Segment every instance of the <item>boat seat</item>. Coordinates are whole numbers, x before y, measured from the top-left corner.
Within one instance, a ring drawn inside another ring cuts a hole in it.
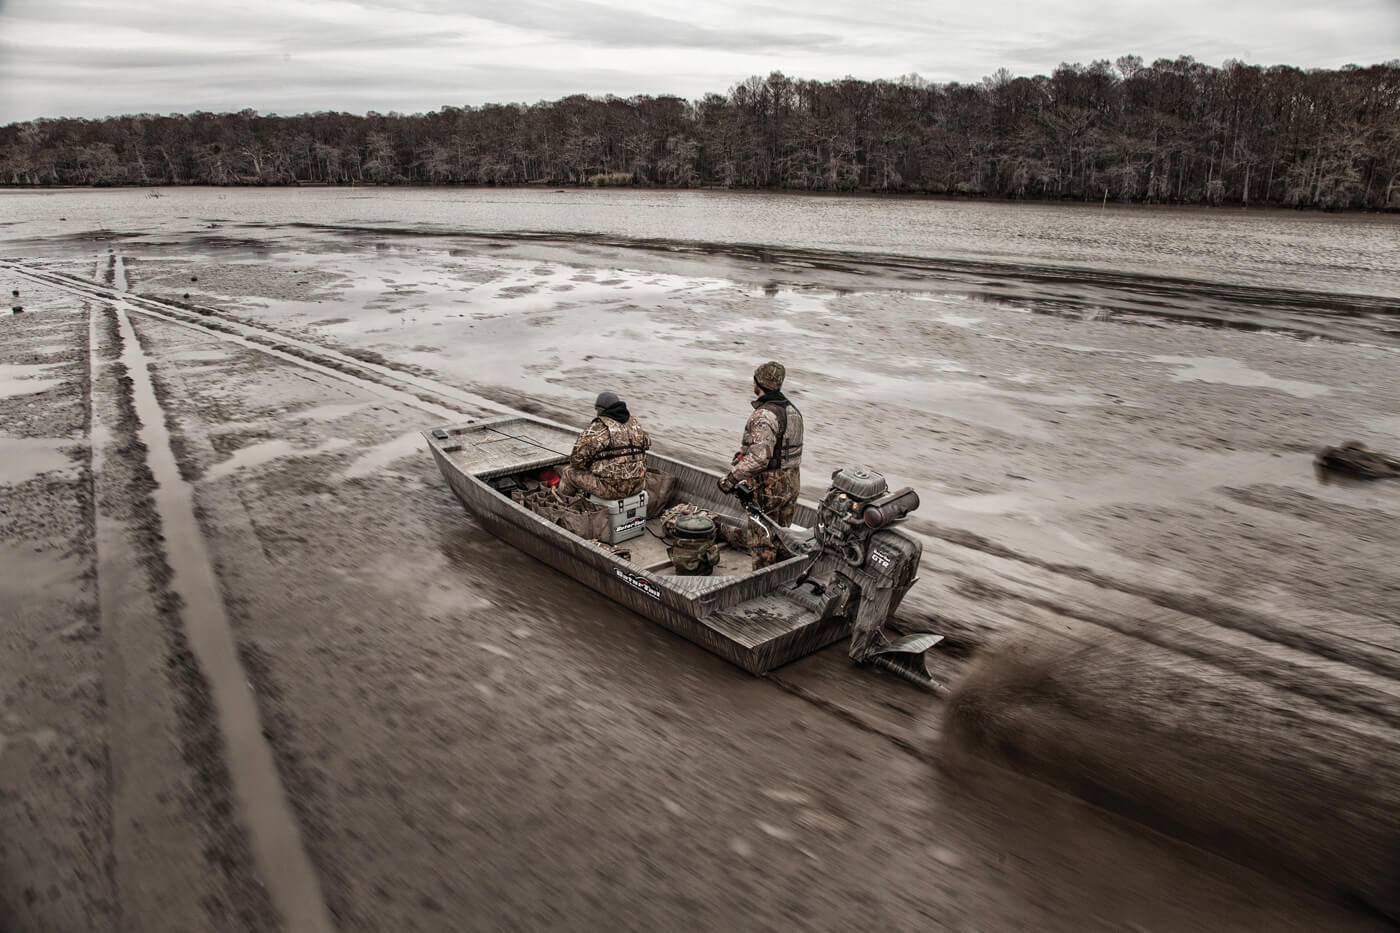
[[[591,501],[608,509],[609,519],[608,533],[604,539],[611,544],[617,544],[643,534],[646,528],[648,493],[644,490],[635,495],[621,499],[606,499],[592,495],[587,496]]]

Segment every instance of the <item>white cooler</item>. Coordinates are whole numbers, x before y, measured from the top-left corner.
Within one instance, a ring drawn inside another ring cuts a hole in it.
[[[608,543],[617,544],[643,534],[645,529],[648,495],[644,490],[634,496],[617,500],[610,500],[590,495],[589,499],[595,503],[607,507],[610,519],[609,534],[605,539]]]

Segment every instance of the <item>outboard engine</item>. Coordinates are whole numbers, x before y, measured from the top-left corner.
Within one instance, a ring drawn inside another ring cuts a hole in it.
[[[819,549],[806,581],[821,598],[820,610],[824,618],[846,616],[852,622],[851,658],[858,662],[874,662],[912,680],[924,683],[929,679],[921,660],[923,652],[943,638],[938,635],[911,635],[891,641],[882,630],[916,580],[923,544],[892,527],[919,507],[918,493],[908,486],[890,493],[883,475],[859,466],[834,471],[829,489],[819,504],[815,537]],[[917,665],[895,659],[900,655],[914,655],[921,659]]]

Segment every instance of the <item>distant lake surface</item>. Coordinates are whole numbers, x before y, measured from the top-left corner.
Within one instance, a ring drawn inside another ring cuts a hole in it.
[[[1400,216],[1304,213],[1292,211],[964,201],[895,197],[812,195],[767,192],[556,189],[356,188],[168,188],[164,189],[0,190],[0,255],[16,255],[4,246],[38,240],[99,230],[130,234],[179,233],[218,224],[266,227],[294,223],[331,226],[410,229],[436,233],[602,235],[627,239],[676,241],[703,246],[762,245],[878,257],[894,255],[991,263],[1013,268],[1089,269],[1123,274],[1381,297],[1400,297]]]

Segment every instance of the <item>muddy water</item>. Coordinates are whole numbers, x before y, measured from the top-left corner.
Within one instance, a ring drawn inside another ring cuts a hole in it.
[[[351,442],[341,439],[332,439],[310,448],[298,448],[286,440],[276,439],[241,448],[233,456],[206,472],[203,479],[210,481],[226,477],[240,470],[252,468],[286,456],[314,456],[319,454],[337,451],[349,446]]]
[[[747,192],[557,191],[530,189],[176,189],[146,189],[52,192],[0,192],[1,213],[13,220],[6,239],[205,231],[211,237],[239,238],[248,235],[242,228],[282,224],[292,217],[301,223],[479,233],[531,232],[722,245],[767,244],[847,253],[966,258],[1008,266],[1112,269],[1129,273],[1400,297],[1400,262],[1395,251],[1396,221],[1389,216],[1305,214],[1294,212],[993,203],[845,196],[812,196]]]
[[[1247,387],[1260,387],[1278,390],[1300,398],[1311,399],[1334,391],[1326,385],[1298,380],[1279,379],[1268,374],[1251,368],[1240,361],[1221,357],[1194,358],[1167,356],[1152,357],[1151,362],[1181,367],[1180,371],[1172,375],[1173,381],[1180,382],[1196,381],[1223,385]]]
[[[1015,797],[1030,813],[1026,822],[994,817],[1008,808],[983,782],[977,787],[992,799],[978,809],[953,792],[931,805],[922,785],[889,794],[869,782],[905,771],[880,745],[844,774],[851,744],[821,747],[831,724],[817,719],[793,744],[802,750],[786,760],[781,752],[791,735],[762,735],[749,746],[741,736],[761,722],[785,730],[796,720],[784,698],[608,604],[582,587],[494,542],[461,513],[439,482],[406,490],[425,509],[440,537],[404,533],[404,552],[349,560],[358,586],[408,579],[424,605],[420,613],[446,622],[430,629],[435,652],[454,636],[466,644],[440,667],[404,674],[414,714],[391,726],[395,760],[409,768],[425,747],[439,750],[444,739],[412,735],[435,727],[448,738],[478,715],[498,724],[462,745],[461,757],[490,762],[490,777],[473,785],[469,800],[439,804],[442,823],[480,821],[500,840],[473,860],[472,878],[454,877],[451,904],[462,903],[478,877],[511,872],[491,896],[513,898],[520,889],[548,885],[547,904],[565,896],[556,889],[600,886],[567,860],[577,833],[591,840],[584,858],[590,862],[625,848],[624,834],[634,825],[667,834],[647,849],[647,863],[658,876],[639,905],[635,894],[603,888],[636,911],[631,927],[669,928],[663,904],[693,895],[717,865],[726,873],[751,858],[769,880],[760,896],[725,888],[725,898],[758,927],[745,900],[771,900],[786,891],[840,892],[843,907],[795,914],[788,923],[820,929],[862,927],[847,897],[850,887],[877,883],[891,895],[863,905],[900,929],[914,923],[909,903],[954,929],[1046,929],[1091,913],[1103,928],[1190,929],[1190,920],[1162,909],[1159,898],[1189,903],[1218,928],[1247,927],[1230,906],[1205,908],[1198,882],[1159,860],[1148,867],[1112,840],[1085,839],[1086,814],[1070,814],[1043,836],[1045,805],[1025,806],[1030,794]],[[395,781],[403,812],[433,815],[433,796],[459,794],[452,782],[418,772]],[[604,735],[550,727],[559,713],[528,706],[541,698],[587,723],[608,723]],[[846,668],[835,666],[817,685],[867,694],[876,690]],[[449,725],[432,726],[431,712],[464,672],[468,679],[444,716]],[[1279,910],[1274,917],[1251,916],[1257,928],[1282,929],[1289,920],[1269,894],[1256,901]],[[860,854],[872,839],[884,850],[874,871],[864,871]],[[412,859],[415,846],[406,833],[384,848]],[[442,567],[413,550],[435,542],[450,566]],[[1226,903],[1258,883],[1222,882]],[[923,712],[917,700],[894,696],[907,718]],[[837,789],[865,801],[857,809],[829,799]],[[909,829],[914,841],[891,839],[886,819]],[[716,743],[744,742],[738,766]],[[363,490],[400,489],[397,478],[383,476]],[[365,508],[348,516],[394,513],[396,525],[408,517],[398,510]],[[418,654],[401,648],[381,652],[418,666]],[[968,831],[969,813],[992,822],[991,831]],[[699,786],[691,782],[687,756],[703,761]],[[528,776],[512,780],[518,759],[533,755]],[[594,916],[581,904],[569,916],[585,928]],[[521,840],[546,835],[556,844],[529,849]],[[727,790],[738,772],[740,789],[715,801],[714,787]],[[657,781],[640,778],[658,767],[671,772]],[[955,905],[974,905],[973,917],[957,917]],[[391,638],[400,646],[414,642],[394,627]],[[989,895],[987,878],[1011,881]],[[394,618],[420,617],[417,602]],[[1026,837],[1043,852],[1027,861]],[[650,731],[617,735],[635,721]],[[366,547],[340,537],[337,549]],[[373,870],[410,872],[390,862]],[[233,380],[223,380],[217,391],[231,394]],[[1172,893],[1143,897],[1144,887]],[[1137,874],[1131,895],[1122,879]],[[1086,878],[1103,892],[1085,893]],[[324,526],[328,538],[344,520]]]
[[[0,436],[0,484],[14,484],[24,482],[42,473],[73,469],[77,466],[66,451],[75,445],[73,440],[57,438],[13,438]]]
[[[27,365],[13,364],[0,367],[0,400],[26,395],[35,395],[44,392],[61,384],[62,380],[50,376],[53,367],[41,365]]]

